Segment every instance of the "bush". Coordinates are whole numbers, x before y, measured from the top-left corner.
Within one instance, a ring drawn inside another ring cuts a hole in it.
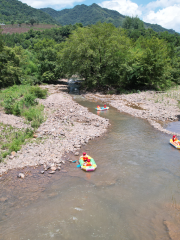
[[[37,97],[38,98],[45,99],[47,95],[47,91],[45,88],[44,90],[42,89],[38,86],[32,86],[30,90],[30,93]]]
[[[24,105],[27,107],[34,106],[38,104],[38,102],[36,100],[36,96],[35,96],[32,94],[29,94],[25,95],[25,96],[23,100]]]
[[[4,105],[5,113],[10,114],[14,113],[13,112],[13,107],[14,99],[11,97],[9,97],[4,100],[4,104],[2,105]]]
[[[21,114],[21,110],[19,104],[19,102],[16,102],[13,107],[13,114],[17,116],[20,116]]]
[[[42,105],[36,107],[32,107],[28,109],[23,112],[23,116],[25,116],[25,117],[28,121],[32,121],[31,124],[32,127],[35,128],[39,127],[40,125],[44,120],[43,114],[42,111],[44,110],[44,106]]]
[[[26,132],[20,132],[16,133],[16,135],[9,147],[10,151],[14,151],[16,152],[20,150],[21,149],[21,145],[25,142],[25,140],[32,137],[33,135],[33,131],[27,128],[25,131]]]

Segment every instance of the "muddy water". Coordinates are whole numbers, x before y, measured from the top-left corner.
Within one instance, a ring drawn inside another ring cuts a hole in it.
[[[31,173],[26,179],[22,180],[13,178],[12,175],[1,181],[0,204],[1,215],[0,216],[0,239],[7,240],[16,240],[54,239],[69,240],[100,239],[107,240],[111,239],[116,240],[166,240],[170,239],[166,223],[167,222],[173,223],[175,227],[179,223],[177,217],[180,201],[180,152],[172,147],[168,143],[170,137],[155,130],[146,121],[123,114],[112,108],[110,110],[98,113],[102,116],[110,119],[111,125],[108,131],[104,136],[89,143],[82,151],[86,150],[89,155],[93,156],[98,166],[95,172],[87,173],[77,168],[75,163],[68,164],[67,173],[58,173],[48,178],[48,174],[44,175],[40,175]],[[95,113],[96,103],[84,101],[82,98],[76,97],[77,101],[88,108]]]

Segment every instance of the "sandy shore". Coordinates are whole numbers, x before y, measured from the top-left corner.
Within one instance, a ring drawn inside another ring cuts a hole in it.
[[[45,170],[51,171],[51,173],[55,173],[56,170],[61,170],[61,165],[66,163],[61,157],[69,153],[78,156],[82,153],[81,147],[87,144],[89,140],[99,137],[105,132],[109,124],[109,120],[101,117],[89,112],[88,109],[76,103],[66,91],[67,89],[67,85],[46,85],[41,88],[47,88],[50,94],[48,98],[40,101],[45,107],[45,115],[47,116],[47,120],[42,124],[36,132],[33,139],[25,145],[23,146],[21,150],[6,157],[3,163],[0,163],[0,175],[6,172],[10,169],[19,168],[23,168],[29,166],[36,166],[43,165]],[[178,107],[178,98],[179,90],[177,89],[172,91],[163,93],[156,93],[151,91],[122,95],[105,95],[98,93],[94,94],[90,93],[83,94],[85,98],[90,100],[94,100],[105,103],[116,108],[121,112],[125,112],[134,116],[146,119],[152,125],[157,129],[168,134],[176,134],[163,128],[163,123],[178,120],[180,115],[180,110]],[[23,119],[12,115],[7,115],[2,113],[0,116],[0,121],[4,123],[8,123],[13,126],[22,129],[28,127],[23,123]]]

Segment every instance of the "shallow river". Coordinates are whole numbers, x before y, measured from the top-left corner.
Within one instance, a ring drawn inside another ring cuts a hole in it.
[[[173,222],[176,226],[177,222],[177,209],[180,203],[180,152],[169,145],[169,136],[157,131],[144,120],[132,117],[126,114],[120,113],[111,107],[109,111],[99,113],[101,117],[109,118],[111,125],[108,130],[101,138],[91,141],[82,151],[86,150],[88,154],[94,158],[98,166],[95,172],[87,173],[76,167],[76,164],[71,163],[67,173],[61,173],[51,176],[49,181],[47,181],[48,177],[38,174],[32,175],[33,183],[27,179],[21,180],[14,180],[10,177],[5,180],[1,181],[0,194],[0,239],[7,240],[34,240],[38,239],[85,240],[94,239],[111,240],[164,240],[169,239],[166,222]],[[95,108],[98,103],[88,102],[79,97],[75,97],[77,101],[88,108],[95,113]]]

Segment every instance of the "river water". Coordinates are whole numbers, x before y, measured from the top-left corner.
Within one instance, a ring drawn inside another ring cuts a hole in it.
[[[180,152],[169,145],[169,140],[170,136],[157,131],[144,120],[140,119],[119,112],[111,107],[108,111],[99,113],[100,116],[110,119],[111,125],[106,133],[99,139],[91,141],[82,151],[86,150],[88,154],[94,158],[98,166],[96,171],[89,173],[83,172],[80,168],[76,168],[76,164],[70,164],[67,174],[60,173],[53,175],[49,181],[46,181],[47,177],[39,174],[38,176],[34,175],[35,184],[25,178],[24,180],[15,180],[19,182],[13,186],[13,178],[5,181],[1,182],[0,205],[1,214],[0,219],[0,239],[7,240],[34,240],[38,239],[85,240],[97,239],[110,240],[166,240],[170,239],[167,230],[166,222],[170,222],[174,224],[178,224],[176,211],[180,203]],[[90,111],[96,113],[95,108],[98,103],[85,101],[82,97],[75,97],[76,101],[84,106],[88,107]]]

